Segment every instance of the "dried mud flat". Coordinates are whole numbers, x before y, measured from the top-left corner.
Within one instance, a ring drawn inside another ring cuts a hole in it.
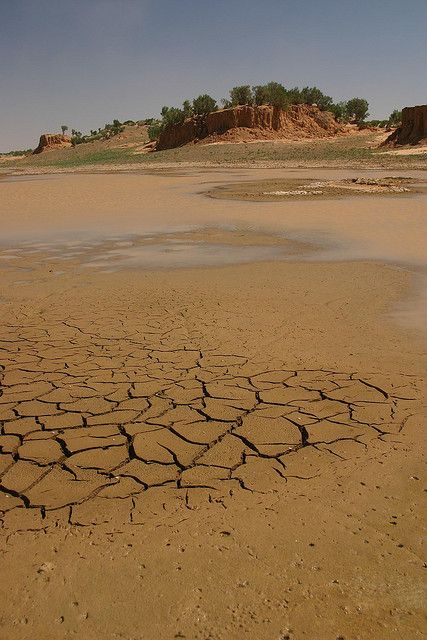
[[[385,196],[418,193],[425,189],[425,181],[415,180],[410,177],[397,177],[391,176],[378,178],[361,177],[326,180],[312,180],[308,181],[296,178],[283,180],[268,180],[252,182],[246,182],[229,185],[221,186],[207,192],[207,195],[213,198],[223,199],[265,201],[328,199],[340,197],[379,195]]]
[[[196,638],[201,640],[252,637],[286,639],[423,638],[422,481],[425,376],[421,343],[415,335],[400,329],[384,315],[408,288],[408,271],[371,263],[322,263],[272,262],[178,269],[143,269],[124,265],[108,274],[98,265],[84,266],[94,250],[85,242],[54,253],[42,246],[16,245],[3,250],[0,330],[2,562],[0,638]],[[194,232],[193,241],[226,242],[224,232]],[[249,241],[247,236],[228,237],[230,252]],[[188,243],[191,232],[174,238]],[[258,241],[268,247],[268,235]]]

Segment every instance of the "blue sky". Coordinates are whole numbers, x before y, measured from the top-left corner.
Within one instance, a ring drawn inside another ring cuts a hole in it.
[[[371,117],[385,117],[396,107],[427,103],[426,61],[427,57],[427,0],[238,0],[0,0],[0,151],[35,146],[40,133],[59,130],[61,123],[85,131],[115,119],[136,119],[157,115],[164,104],[179,105],[184,99],[208,92],[219,100],[235,84],[257,84],[275,80],[289,86],[316,85],[337,100],[360,96],[369,99]]]

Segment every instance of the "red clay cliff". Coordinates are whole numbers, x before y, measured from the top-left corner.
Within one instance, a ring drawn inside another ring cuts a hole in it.
[[[402,121],[401,126],[396,129],[387,139],[383,144],[386,146],[427,144],[427,105],[420,105],[422,106],[406,107],[402,110]]]
[[[345,127],[339,124],[331,113],[322,111],[317,106],[303,105],[293,105],[287,111],[268,105],[260,106],[240,106],[186,119],[183,123],[167,126],[160,135],[155,149],[160,150],[178,147],[195,142],[245,142],[255,140],[308,138],[329,137],[345,131]]]
[[[38,154],[44,151],[52,149],[57,149],[71,147],[72,145],[70,137],[60,134],[48,134],[41,134],[38,146],[33,152],[33,154]]]

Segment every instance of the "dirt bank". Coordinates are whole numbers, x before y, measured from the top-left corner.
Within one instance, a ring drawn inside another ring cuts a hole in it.
[[[419,144],[423,145],[427,144],[427,105],[421,105],[423,106],[405,107],[402,111],[402,123],[387,139],[382,146],[389,146],[414,145]]]
[[[203,116],[197,116],[187,119],[181,124],[167,126],[161,133],[155,149],[160,150],[178,147],[193,142],[202,141],[206,143],[223,141],[230,142],[239,142],[261,140],[319,138],[334,136],[345,131],[345,127],[337,123],[332,114],[328,112],[323,112],[315,106],[303,105],[293,105],[287,111],[267,105],[257,106],[242,106],[216,111]]]

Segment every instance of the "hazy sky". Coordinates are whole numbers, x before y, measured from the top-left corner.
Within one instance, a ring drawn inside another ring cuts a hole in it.
[[[57,131],[62,124],[84,131],[101,126],[116,117],[121,120],[156,116],[163,104],[178,105],[185,99],[207,92],[220,100],[235,84],[258,84],[276,80],[288,86],[316,85],[335,99],[347,99],[356,95],[369,99],[371,117],[385,117],[396,107],[427,103],[427,0],[0,0],[0,151],[36,146],[39,133]]]

